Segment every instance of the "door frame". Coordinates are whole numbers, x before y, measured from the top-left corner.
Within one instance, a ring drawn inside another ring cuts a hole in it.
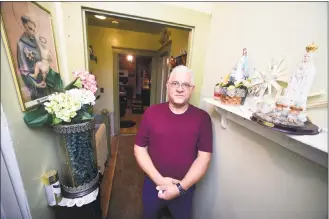
[[[23,181],[19,169],[18,164],[13,145],[8,125],[6,116],[3,110],[2,103],[1,106],[1,164],[1,181],[3,185],[1,185],[1,190],[5,189],[6,193],[11,190],[14,194],[1,199],[1,218],[6,216],[9,218],[17,217],[20,217],[16,219],[30,219],[32,218],[25,190],[23,185]],[[4,195],[2,191],[0,195]]]
[[[157,55],[157,51],[149,50],[137,49],[120,47],[116,47],[112,46],[113,60],[113,92],[112,90],[113,96],[114,118],[114,135],[119,135],[120,133],[120,113],[119,92],[119,61],[118,57],[120,54],[138,56],[145,56],[152,57],[152,65],[151,79],[152,79],[155,73],[153,70],[154,63],[154,59],[153,58]],[[152,97],[153,90],[156,88],[152,88],[155,86],[151,86],[151,95]]]
[[[135,21],[144,21],[159,24],[166,25],[167,27],[178,28],[189,30],[188,46],[187,51],[188,54],[186,66],[189,67],[192,59],[192,48],[194,43],[195,33],[195,27],[161,20],[156,20],[149,18],[140,17],[127,13],[125,14],[108,11],[86,7],[82,7],[82,22],[84,23],[83,27],[83,39],[85,50],[84,57],[85,55],[85,63],[86,69],[90,70],[89,61],[89,52],[88,32],[88,22],[86,18],[86,13],[96,13],[102,15],[115,17],[122,18],[131,19]],[[118,49],[120,52],[115,53],[113,50],[113,99],[114,129],[114,135],[120,134],[120,122],[119,99],[119,88],[118,84],[114,82],[118,80],[118,76],[117,55],[122,51],[127,50],[131,52],[139,52],[137,51],[146,52],[157,52],[157,51],[137,49],[130,48],[116,47],[112,47],[112,49]],[[151,91],[150,104],[156,103],[155,90],[154,92],[155,86],[151,86]],[[156,62],[152,58],[152,74],[157,71],[157,67]],[[152,75],[151,78],[154,80],[154,75]],[[152,84],[156,83],[153,80]]]
[[[184,29],[189,30],[188,46],[187,51],[188,56],[186,62],[186,66],[189,66],[192,58],[192,47],[195,35],[195,27],[166,21],[160,20],[156,20],[149,18],[140,17],[130,14],[126,13],[128,14],[117,13],[109,11],[105,11],[98,9],[91,8],[85,7],[81,7],[82,13],[82,21],[84,25],[83,26],[83,39],[85,50],[84,56],[85,58],[85,65],[86,69],[90,70],[89,61],[89,52],[88,32],[87,34],[88,28],[88,21],[86,18],[86,13],[96,13],[100,15],[109,16],[120,18],[126,18],[133,20],[137,22],[140,21],[144,21],[157,24],[161,24],[166,26],[168,27]],[[143,51],[150,51],[148,50],[140,50]],[[134,50],[139,50],[137,49],[131,49]],[[116,47],[119,48],[121,47]],[[124,49],[126,48],[121,48]]]
[[[164,77],[162,73],[163,63],[163,56],[168,56],[169,60],[171,57],[172,41],[170,40],[164,44],[157,52],[157,56],[155,58],[156,67],[155,72],[157,72],[156,75],[156,85],[154,95],[153,97],[154,99],[153,103],[160,103],[165,102],[167,97],[166,86],[167,76],[168,76],[170,72],[169,63],[167,63],[167,73]],[[153,79],[152,82],[153,84]]]

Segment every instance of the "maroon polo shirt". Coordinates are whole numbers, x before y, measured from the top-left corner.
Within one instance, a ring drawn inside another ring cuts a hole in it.
[[[145,112],[136,136],[136,145],[143,147],[148,146],[148,152],[156,169],[159,171],[162,176],[176,178],[174,179],[182,180],[190,168],[197,156],[198,151],[208,152],[212,153],[212,128],[211,119],[208,113],[203,110],[193,106],[194,105],[189,105],[188,109],[182,114],[175,114],[170,110],[168,102],[160,104],[152,105]]]

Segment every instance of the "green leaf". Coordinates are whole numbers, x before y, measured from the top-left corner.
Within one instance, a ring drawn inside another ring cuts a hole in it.
[[[53,116],[53,118],[52,125],[56,125],[62,122],[62,120],[61,119],[56,117],[57,116]]]
[[[64,89],[65,90],[69,90],[75,87],[74,85],[77,80],[76,78],[75,80],[68,84]]]
[[[80,78],[78,78],[74,81],[76,82],[72,85],[78,88],[82,88],[82,83]]]
[[[93,107],[91,106],[88,107],[88,111],[92,116],[93,112]]]
[[[63,86],[63,82],[61,78],[59,73],[55,72],[51,67],[47,75],[46,80],[47,86],[50,91],[50,93],[59,92],[63,91],[64,87]]]
[[[52,119],[50,114],[45,110],[43,105],[39,105],[38,107],[29,111],[25,113],[24,118],[23,118],[25,123],[30,127],[33,128],[41,127],[50,124]]]
[[[278,80],[276,81],[281,87],[286,88],[288,87],[288,83],[284,81],[280,81]]]
[[[86,112],[83,112],[82,115],[81,120],[90,120],[94,117],[90,116],[92,115]]]

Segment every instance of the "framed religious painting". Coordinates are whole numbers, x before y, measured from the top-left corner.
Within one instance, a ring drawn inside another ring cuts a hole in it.
[[[49,95],[61,89],[62,87],[62,81],[59,73],[58,60],[54,36],[51,13],[38,4],[31,2],[1,2],[1,33],[4,44],[13,76],[22,110],[24,111],[37,105],[47,100]]]

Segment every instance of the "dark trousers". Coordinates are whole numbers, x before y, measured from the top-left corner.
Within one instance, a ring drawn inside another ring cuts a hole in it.
[[[174,199],[168,201],[158,198],[158,190],[156,190],[156,186],[153,182],[149,177],[145,177],[143,189],[143,219],[158,219],[158,213],[160,209],[167,206],[169,210],[174,219],[191,219],[193,194],[195,189],[194,187],[188,190],[184,196],[180,196]]]

